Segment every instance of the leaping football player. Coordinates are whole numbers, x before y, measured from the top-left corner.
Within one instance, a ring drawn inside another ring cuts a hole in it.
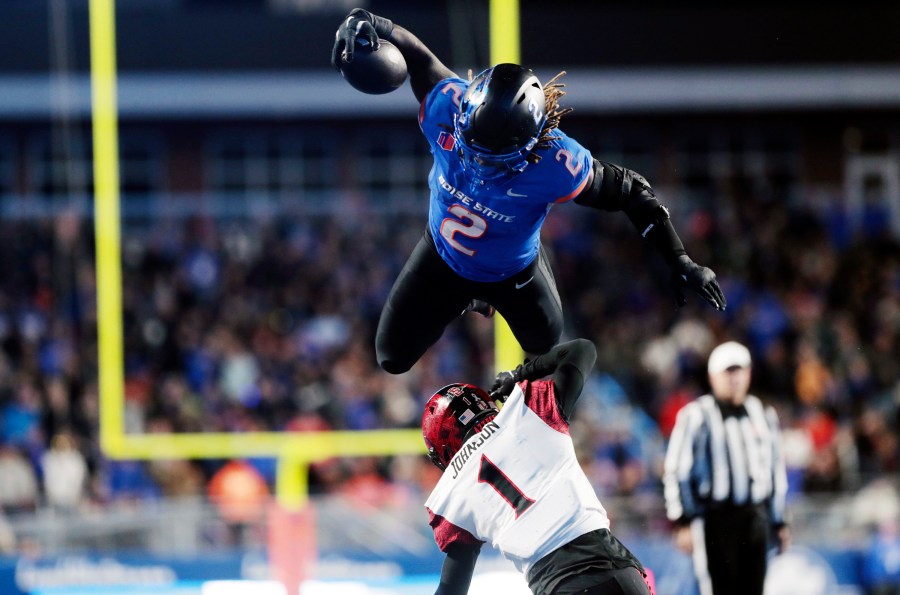
[[[376,357],[383,370],[396,374],[409,370],[461,312],[470,309],[489,315],[496,307],[525,353],[543,354],[559,342],[564,325],[560,296],[540,238],[542,225],[552,205],[570,202],[605,211],[624,211],[642,236],[656,247],[670,267],[678,306],[685,304],[683,287],[696,292],[713,307],[723,311],[727,303],[712,269],[698,265],[688,256],[664,206],[660,204],[646,178],[630,169],[594,158],[588,150],[557,127],[568,110],[558,106],[563,92],[557,77],[543,85],[531,70],[515,64],[496,64],[468,81],[451,72],[416,35],[389,20],[358,8],[350,12],[338,29],[331,59],[335,67],[352,60],[358,39],[375,48],[380,39],[390,40],[405,57],[412,91],[420,103],[419,123],[434,158],[429,178],[430,204],[426,230],[395,281],[382,312],[376,334]]]

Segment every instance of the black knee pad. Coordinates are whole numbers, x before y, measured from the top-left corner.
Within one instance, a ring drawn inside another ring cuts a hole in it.
[[[383,359],[379,358],[378,362],[381,369],[390,374],[401,374],[407,372],[412,366],[411,364],[391,359]]]

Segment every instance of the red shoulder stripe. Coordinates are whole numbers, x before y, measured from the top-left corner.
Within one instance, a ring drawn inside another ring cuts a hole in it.
[[[450,545],[457,543],[467,545],[473,545],[485,543],[478,539],[466,530],[459,527],[448,521],[443,517],[426,508],[428,511],[430,519],[429,524],[433,529],[436,543],[441,551],[445,552]]]
[[[520,384],[525,395],[525,404],[549,426],[560,433],[569,435],[569,426],[558,406],[557,400],[555,396],[553,380],[540,380],[538,381],[525,381]]]
[[[585,178],[579,186],[569,194],[565,196],[559,198],[554,201],[556,203],[563,203],[568,201],[578,196],[584,189],[592,177],[592,171]]]

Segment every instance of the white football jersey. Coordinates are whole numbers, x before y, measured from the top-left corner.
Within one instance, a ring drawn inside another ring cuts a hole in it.
[[[552,380],[525,381],[516,386],[496,417],[466,442],[454,457],[426,502],[437,544],[443,552],[454,542],[470,543],[489,542],[526,575],[532,564],[561,546],[590,531],[609,528],[610,524],[606,513],[577,460],[568,425],[557,405]]]

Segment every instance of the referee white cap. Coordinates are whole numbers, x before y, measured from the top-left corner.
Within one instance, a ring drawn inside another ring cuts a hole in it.
[[[719,373],[733,367],[749,368],[751,365],[751,356],[749,350],[743,345],[734,341],[730,341],[721,344],[714,349],[709,356],[708,365],[708,372],[711,374]]]

